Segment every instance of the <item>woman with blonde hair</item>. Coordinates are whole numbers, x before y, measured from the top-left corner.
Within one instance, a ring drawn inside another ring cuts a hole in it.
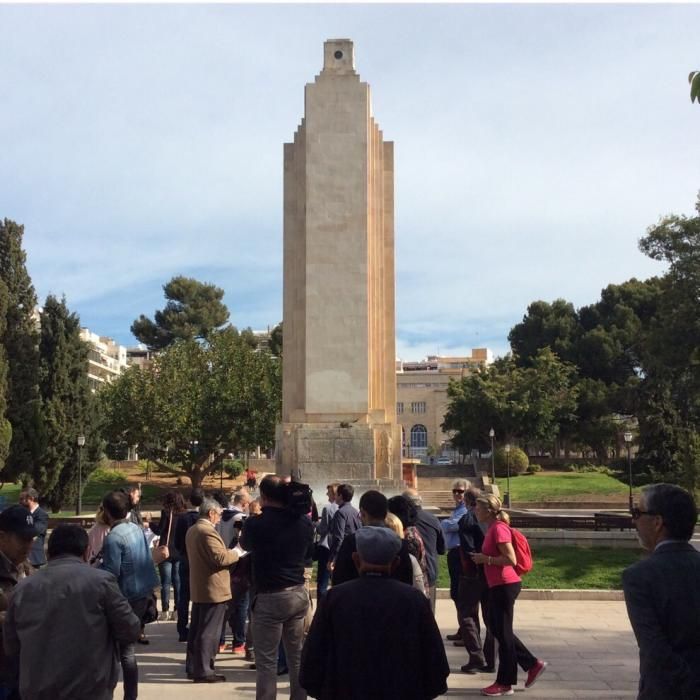
[[[423,593],[427,595],[426,591],[425,580],[422,570],[418,561],[414,555],[409,552],[409,558],[411,562],[413,577],[413,587],[419,590]],[[400,539],[404,539],[404,530],[403,525],[399,517],[389,511],[385,519],[385,523],[389,529],[393,530],[398,535]]]
[[[518,664],[528,673],[524,688],[530,688],[545,670],[547,663],[536,658],[513,633],[513,623],[514,603],[521,590],[521,580],[514,568],[516,561],[508,513],[502,510],[501,500],[491,494],[483,494],[476,499],[475,513],[479,522],[488,527],[480,553],[474,553],[470,555],[475,564],[483,564],[489,592],[488,603],[488,627],[499,644],[499,663],[496,682],[480,691],[484,696],[505,696],[514,694],[512,687],[517,681],[517,668]]]

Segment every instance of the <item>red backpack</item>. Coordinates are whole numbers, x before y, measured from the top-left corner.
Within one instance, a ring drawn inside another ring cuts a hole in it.
[[[518,575],[521,576],[527,573],[532,569],[533,563],[532,555],[528,540],[522,532],[516,529],[511,527],[512,543],[516,558],[516,563],[513,568]]]

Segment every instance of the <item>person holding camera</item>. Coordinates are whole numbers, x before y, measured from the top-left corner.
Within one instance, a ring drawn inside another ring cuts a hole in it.
[[[251,593],[252,628],[255,641],[256,683],[256,700],[275,700],[277,693],[277,664],[280,639],[283,643],[289,671],[291,700],[305,700],[306,693],[299,684],[299,669],[304,630],[304,621],[309,605],[309,597],[304,578],[304,569],[311,561],[314,529],[310,519],[297,508],[291,507],[292,490],[299,484],[286,484],[279,476],[267,475],[260,482],[261,515],[246,520],[240,538],[240,546],[250,554],[252,578]]]

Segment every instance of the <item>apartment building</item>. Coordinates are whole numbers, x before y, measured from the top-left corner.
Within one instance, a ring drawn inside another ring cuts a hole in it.
[[[106,383],[110,382],[121,374],[127,366],[127,352],[126,347],[118,344],[111,338],[97,335],[86,328],[81,328],[80,335],[81,339],[88,343],[90,347],[88,355],[88,378],[90,387],[93,392],[97,390]]]

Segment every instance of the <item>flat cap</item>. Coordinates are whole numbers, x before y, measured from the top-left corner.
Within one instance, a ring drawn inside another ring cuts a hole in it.
[[[14,505],[7,508],[0,513],[0,531],[12,533],[25,538],[34,538],[38,533],[34,523],[33,517],[29,509],[21,505]]]
[[[385,565],[390,563],[399,552],[401,548],[401,540],[393,531],[386,527],[376,526],[365,526],[358,529],[355,535],[357,551],[360,557],[365,563],[375,565]]]

